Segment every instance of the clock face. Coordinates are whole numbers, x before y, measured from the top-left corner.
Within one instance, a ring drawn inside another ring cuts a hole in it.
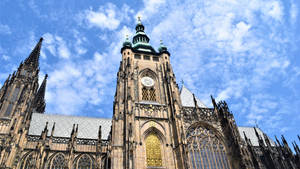
[[[152,78],[148,77],[143,77],[141,80],[142,84],[147,87],[150,87],[154,85],[154,80]]]

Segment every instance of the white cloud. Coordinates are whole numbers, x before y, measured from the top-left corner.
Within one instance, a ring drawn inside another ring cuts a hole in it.
[[[43,44],[43,48],[46,48],[51,54],[51,55],[59,57],[65,59],[69,59],[71,54],[70,49],[68,48],[66,43],[64,39],[61,37],[57,35],[53,35],[50,33],[45,33],[43,36],[44,40]]]
[[[96,107],[102,104],[110,104],[111,101],[106,98],[113,98],[114,90],[113,85],[115,81],[115,77],[120,59],[120,48],[125,38],[125,34],[131,35],[132,33],[125,25],[124,27],[110,35],[110,39],[112,42],[108,47],[106,52],[95,52],[91,58],[87,58],[83,61],[81,58],[73,57],[67,60],[61,60],[54,66],[52,70],[48,72],[49,76],[46,98],[47,102],[47,112],[51,113],[70,114],[81,114],[83,110],[85,110],[88,105],[96,106]],[[85,38],[81,39],[80,33],[75,31],[74,37],[80,47]],[[103,107],[97,107],[97,111],[104,112]],[[92,114],[98,113],[93,110]],[[111,115],[111,112],[105,112],[110,115]],[[70,46],[66,47],[70,49]],[[88,112],[84,112],[86,115]]]
[[[265,121],[273,112],[275,107],[282,104],[283,100],[275,99],[266,92],[267,97],[260,97],[256,95],[261,92],[265,92],[275,84],[277,85],[281,78],[285,79],[291,68],[291,59],[287,57],[288,45],[295,42],[294,36],[293,32],[289,32],[291,25],[281,24],[286,22],[284,15],[290,16],[289,10],[284,10],[283,1],[279,0],[260,0],[240,1],[222,0],[206,1],[202,0],[200,1],[186,1],[176,2],[166,1],[160,6],[166,6],[169,8],[160,8],[159,12],[149,12],[146,18],[151,18],[151,22],[155,24],[150,29],[147,27],[151,40],[157,44],[160,39],[163,39],[165,44],[171,52],[172,63],[177,79],[183,78],[186,85],[194,91],[203,100],[209,101],[209,94],[215,95],[217,100],[221,100],[225,99],[231,103],[237,113],[242,112],[242,115],[238,114],[237,118],[243,119],[248,124],[252,124],[256,121],[264,126],[273,122]],[[280,120],[284,117],[279,113],[276,113],[276,118],[273,118],[274,125],[270,129],[281,128],[283,124]],[[291,12],[297,14],[297,9],[293,7],[295,11]],[[148,3],[144,2],[145,9]],[[297,17],[295,14],[290,15]],[[292,103],[285,103],[288,105]]]
[[[130,8],[127,4],[123,4],[121,8],[119,8],[115,5],[111,3],[108,3],[104,5],[99,7],[98,10],[94,10],[91,8],[78,15],[77,19],[78,19],[80,24],[84,23],[85,24],[89,27],[95,27],[99,28],[103,30],[107,29],[112,31],[118,29],[118,28],[121,23],[122,22],[126,23],[130,22],[132,16],[134,12],[134,10]]]
[[[295,23],[297,18],[298,12],[298,8],[295,3],[292,2],[291,5],[290,14],[291,22],[294,23]]]
[[[279,2],[281,1],[270,1],[265,3],[264,3],[262,7],[263,11],[266,16],[269,16],[275,19],[276,20],[281,21],[283,16],[283,5]]]
[[[85,17],[89,25],[89,26],[93,27],[94,26],[103,29],[115,30],[119,26],[120,22],[120,21],[117,17],[116,10],[117,10],[115,5],[111,4],[107,4],[107,6],[105,7],[101,7],[97,10],[99,11],[94,11],[91,9],[87,10],[84,17]]]
[[[143,0],[144,4],[144,8],[136,14],[135,18],[140,17],[144,20],[148,19],[149,17],[158,12],[159,12],[159,9],[167,2],[164,0]]]
[[[57,35],[55,39],[57,42],[58,46],[57,50],[58,50],[59,57],[66,59],[68,59],[70,56],[70,52],[67,46],[66,45],[65,41],[60,37],[58,36]]]
[[[9,26],[4,24],[0,24],[0,34],[11,34],[11,30]]]
[[[4,55],[2,56],[3,60],[5,60],[6,61],[10,59],[10,57],[6,55]]]

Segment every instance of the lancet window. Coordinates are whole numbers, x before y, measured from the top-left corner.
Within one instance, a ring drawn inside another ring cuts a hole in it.
[[[73,168],[76,169],[94,169],[95,167],[94,162],[92,158],[86,154],[85,154],[81,156],[80,157],[75,163]]]
[[[20,169],[30,169],[35,167],[35,161],[33,157],[33,153],[31,153],[25,157],[21,164]]]
[[[230,169],[229,163],[227,157],[225,147],[220,139],[218,139],[214,133],[210,130],[207,129],[203,127],[198,127],[194,129],[193,129],[188,132],[188,141],[189,161],[190,167],[193,169]]]
[[[161,145],[161,143],[158,137],[153,133],[150,133],[146,139],[146,158],[147,166],[150,167],[161,167],[162,165]]]
[[[48,169],[64,169],[66,166],[66,162],[65,158],[63,154],[60,153],[55,156],[54,157],[50,164],[49,165]]]
[[[141,80],[142,86],[142,100],[149,101],[154,101],[158,100],[156,98],[156,93],[155,86],[157,86],[156,83],[155,78],[156,80],[154,73],[150,73],[150,71],[147,72],[143,73]]]

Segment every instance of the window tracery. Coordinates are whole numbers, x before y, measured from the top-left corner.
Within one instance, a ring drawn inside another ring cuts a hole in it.
[[[76,169],[93,169],[95,168],[94,163],[94,162],[91,158],[91,157],[86,154],[85,154],[81,156],[80,157],[75,163],[73,168]]]
[[[48,169],[64,169],[65,167],[65,162],[66,162],[65,158],[63,154],[60,153],[55,156],[54,157],[49,166]]]
[[[32,153],[28,155],[24,158],[24,159],[21,164],[20,169],[30,169],[35,167],[35,161],[33,157],[33,153]]]
[[[150,133],[146,139],[146,156],[147,166],[150,167],[161,167],[162,165],[161,145],[159,138],[153,133]]]
[[[220,139],[218,139],[214,133],[210,130],[207,129],[203,127],[198,127],[188,132],[188,140],[189,162],[192,169],[230,169],[224,145],[223,144]]]

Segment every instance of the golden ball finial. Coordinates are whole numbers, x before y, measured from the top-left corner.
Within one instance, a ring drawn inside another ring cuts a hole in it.
[[[139,22],[141,22],[141,16],[139,16],[137,17]]]

